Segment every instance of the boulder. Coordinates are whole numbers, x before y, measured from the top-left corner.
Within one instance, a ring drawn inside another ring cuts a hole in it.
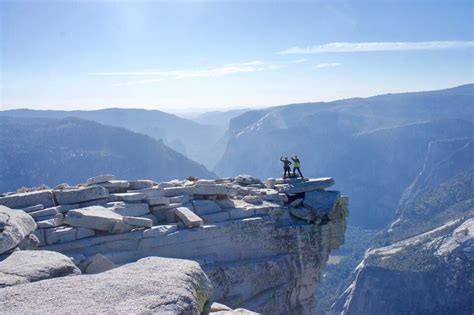
[[[138,192],[130,192],[126,193],[120,193],[110,194],[109,200],[113,201],[117,201],[132,202],[141,201],[146,199],[146,195],[144,193]]]
[[[1,254],[14,248],[36,229],[36,224],[32,217],[26,213],[20,210],[13,210],[3,206],[0,206],[0,226],[3,226],[3,228],[0,227],[0,254]]]
[[[201,218],[189,209],[190,208],[184,207],[179,207],[174,210],[174,212],[181,220],[187,227],[197,227],[202,226],[203,222],[202,218]]]
[[[57,202],[62,205],[74,204],[88,202],[88,201],[100,199],[108,197],[109,195],[108,191],[102,186],[95,185],[84,188],[77,189],[57,190],[54,191],[54,195]]]
[[[318,215],[328,215],[334,208],[336,204],[337,200],[340,196],[340,192],[336,191],[324,191],[315,191],[306,193],[303,204],[307,208],[312,210]]]
[[[33,282],[46,279],[76,275],[80,275],[82,273],[69,258],[61,253],[49,251],[39,251],[24,250],[14,252],[4,260],[0,262],[0,288],[22,283]]]
[[[153,226],[153,222],[151,219],[134,217],[128,216],[124,216],[122,221],[132,226],[139,227],[151,228]]]
[[[148,214],[150,211],[147,203],[133,203],[115,202],[111,202],[113,203],[108,203],[105,205],[106,207],[114,212],[123,216],[142,216]]]
[[[156,183],[150,180],[133,180],[129,182],[129,186],[128,188],[132,190],[137,190],[149,188],[153,187],[155,184]]]
[[[52,207],[56,205],[53,198],[53,194],[51,190],[43,190],[41,191],[36,191],[23,193],[19,193],[10,195],[4,197],[0,197],[0,205],[6,206],[12,209],[23,209],[28,207],[37,205],[41,204],[45,207]]]
[[[115,179],[115,176],[113,175],[107,174],[105,175],[100,175],[90,178],[86,181],[86,185],[91,185],[98,184],[110,181]]]
[[[122,222],[122,216],[101,206],[93,206],[85,208],[71,210],[66,214],[64,222],[65,223],[72,226],[89,228],[97,230],[110,231],[114,226],[116,222]]]
[[[203,313],[212,293],[211,283],[197,262],[186,260],[153,257],[149,257],[127,265],[94,275],[74,277],[67,277],[31,283],[26,286],[14,286],[0,290],[0,309],[7,314],[53,314],[59,312],[69,314],[80,312],[86,314],[132,314],[199,314]]]
[[[88,259],[87,259],[81,263],[81,267],[83,268],[85,274],[95,274],[107,271],[108,270],[116,268],[117,267],[119,267],[107,257],[103,255],[99,254],[97,254],[92,257]]]
[[[192,204],[194,209],[194,212],[199,215],[204,215],[208,214],[222,211],[222,209],[215,201],[211,200],[193,200]]]

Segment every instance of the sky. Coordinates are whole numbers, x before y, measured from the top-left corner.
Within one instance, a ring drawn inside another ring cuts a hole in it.
[[[386,93],[441,89],[474,82],[474,1],[384,0],[362,1],[125,1],[44,1],[0,0],[0,109],[26,108],[39,109],[86,110],[113,107],[145,108],[177,112],[252,108],[303,102],[327,101],[352,97],[362,97]]]

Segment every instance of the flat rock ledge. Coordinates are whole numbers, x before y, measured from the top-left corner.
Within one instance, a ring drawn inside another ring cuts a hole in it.
[[[210,305],[209,300],[212,293],[212,286],[206,275],[197,263],[193,261],[153,257],[148,257],[112,270],[93,275],[58,278],[0,289],[0,308],[4,314],[54,314],[58,313],[69,314],[152,314],[202,314]]]

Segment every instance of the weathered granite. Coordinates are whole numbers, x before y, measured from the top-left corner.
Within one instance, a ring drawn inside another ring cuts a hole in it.
[[[166,205],[171,203],[171,202],[170,198],[166,197],[149,197],[151,198],[147,198],[147,202],[150,206],[159,205]]]
[[[58,243],[64,243],[73,241],[88,237],[96,235],[93,229],[82,227],[75,227],[59,226],[61,227],[49,228],[44,230],[44,239],[46,244],[51,245]]]
[[[41,251],[21,250],[13,253],[4,260],[0,262],[0,288],[11,286],[18,284],[37,281],[47,279],[82,274],[76,266],[70,259],[61,253],[49,251]]]
[[[106,182],[115,179],[115,177],[114,175],[106,174],[104,175],[100,175],[90,178],[86,181],[86,185],[92,185]]]
[[[215,201],[211,200],[193,200],[192,203],[194,210],[195,213],[199,215],[204,215],[217,212],[222,211],[222,208]]]
[[[230,195],[234,195],[238,192],[236,190],[223,185],[218,185],[200,184],[196,184],[193,188],[192,186],[191,194],[198,195],[223,195],[225,196]]]
[[[472,314],[474,310],[473,298],[474,292],[473,277],[474,247],[474,218],[466,218],[448,222],[444,225],[424,233],[384,247],[371,249],[367,251],[364,259],[357,268],[353,276],[353,281],[333,306],[335,312],[347,314]]]
[[[70,204],[74,204],[81,203],[108,197],[109,195],[108,191],[103,187],[98,185],[94,185],[88,187],[76,189],[55,190],[54,195],[56,200],[60,205],[65,204],[65,205]]]
[[[85,208],[70,210],[66,215],[64,221],[67,224],[72,226],[89,228],[97,230],[109,231],[113,229],[115,222],[122,222],[122,216],[101,206],[93,206]]]
[[[175,180],[140,190],[123,189],[122,193],[139,192],[146,196],[147,204],[134,201],[105,203],[103,207],[99,207],[101,215],[96,215],[89,209],[68,209],[67,218],[81,213],[83,224],[96,229],[99,222],[103,229],[88,235],[83,239],[78,239],[79,227],[71,227],[66,220],[62,226],[49,229],[39,229],[34,234],[43,239],[41,249],[60,251],[82,266],[86,266],[95,255],[117,265],[133,262],[143,257],[156,256],[191,259],[200,263],[214,284],[214,300],[236,308],[242,307],[267,314],[289,313],[304,314],[312,312],[314,301],[314,288],[319,280],[319,273],[327,260],[329,252],[343,242],[347,212],[347,201],[338,196],[332,211],[322,219],[320,213],[306,208],[298,207],[307,213],[303,216],[295,216],[288,202],[300,197],[304,198],[304,194],[288,197],[286,193],[265,187],[260,180],[247,176],[241,176],[237,179],[231,178],[218,180],[188,181]],[[51,245],[47,245],[47,233],[63,235]],[[140,204],[141,211],[133,213],[116,209],[132,207]],[[104,203],[105,198],[78,204],[91,206]],[[293,183],[277,179],[275,185]],[[155,205],[152,198],[164,198],[159,201]],[[152,214],[142,214],[151,209]],[[155,220],[143,217],[152,216]]]
[[[25,212],[30,213],[28,212],[33,212],[37,211],[42,210],[45,208],[43,204],[37,204],[39,205],[35,205],[31,206],[21,209],[22,210]]]
[[[322,190],[334,186],[335,182],[333,178],[325,177],[327,178],[321,178],[305,180],[298,180],[290,179],[287,183],[280,185],[276,185],[276,189],[287,194],[294,194],[313,191],[318,190]]]
[[[36,224],[32,217],[24,212],[20,210],[16,210],[10,209],[4,206],[0,206],[0,219],[2,227],[0,229],[0,254],[4,253],[14,248],[24,240],[29,235],[34,232],[36,228]]]
[[[140,216],[148,214],[150,211],[147,203],[132,203],[116,202],[112,202],[110,203],[105,204],[106,207],[112,211],[123,216]]]
[[[153,226],[153,222],[151,219],[135,217],[127,216],[123,216],[123,222],[128,224],[132,226],[139,227],[151,228]]]
[[[58,209],[55,207],[50,207],[52,208],[48,208],[41,210],[30,212],[28,214],[35,219],[47,216],[56,216],[54,215],[58,214]]]
[[[179,207],[174,210],[174,212],[182,221],[186,226],[191,227],[198,227],[202,225],[203,221],[199,216],[192,212],[189,208],[185,207]]]
[[[57,227],[63,225],[64,221],[64,214],[60,213],[57,213],[57,214],[50,218],[42,220],[38,220],[37,223],[37,227],[40,228],[48,228]]]
[[[99,254],[93,256],[92,257],[81,262],[80,266],[82,270],[84,270],[85,275],[86,274],[95,274],[107,271],[115,268],[119,267],[107,257],[103,255]]]
[[[119,201],[132,202],[141,201],[146,199],[146,195],[145,193],[137,192],[129,192],[125,193],[116,193],[110,194],[109,199],[111,201]]]
[[[164,196],[167,197],[174,197],[182,195],[192,195],[193,191],[194,190],[190,187],[167,187],[163,189]]]
[[[129,189],[133,190],[137,190],[149,188],[153,187],[156,183],[154,181],[148,180],[133,180],[129,181]]]
[[[212,293],[212,289],[209,279],[196,262],[184,260],[151,257],[142,259],[137,262],[94,275],[71,277],[66,277],[37,282],[22,286],[14,286],[0,290],[0,308],[4,313],[13,314],[51,314],[59,312],[69,314],[80,312],[86,314],[103,314],[107,313],[122,314],[143,314],[147,313],[166,314],[199,314],[203,313]]]
[[[53,198],[53,194],[51,190],[42,190],[40,191],[36,191],[23,193],[19,193],[10,195],[4,197],[0,197],[0,205],[6,206],[12,209],[22,209],[40,204],[41,204],[45,207],[52,207],[56,205]]]
[[[130,184],[128,181],[124,180],[112,180],[98,184],[101,186],[107,189],[109,193],[119,193],[124,192],[128,189]]]
[[[337,200],[340,198],[340,192],[336,191],[326,191],[321,190],[315,191],[305,193],[305,197],[303,203],[303,205],[309,209],[313,210],[316,214],[323,215],[327,215],[333,210],[336,205]]]

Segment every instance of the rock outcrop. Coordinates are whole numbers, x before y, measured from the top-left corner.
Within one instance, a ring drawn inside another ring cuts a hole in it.
[[[386,247],[372,249],[367,252],[365,258],[356,269],[353,282],[333,306],[336,311],[342,311],[346,314],[473,314],[474,310],[472,299],[474,292],[473,264],[474,260],[474,218],[455,220],[430,231],[396,243]]]
[[[0,260],[2,254],[19,248],[26,249],[35,248],[38,244],[38,240],[32,234],[36,228],[36,224],[33,218],[23,211],[16,211],[0,205]],[[11,200],[15,198],[3,197],[9,200]]]
[[[125,267],[116,266],[132,263],[144,257],[155,256],[193,260],[198,262],[212,283],[214,290],[209,292],[209,300],[223,303],[233,309],[244,308],[255,312],[274,313],[310,314],[314,306],[314,291],[319,279],[320,270],[324,267],[330,251],[343,243],[348,206],[347,199],[338,192],[326,190],[335,183],[332,178],[310,179],[272,179],[264,183],[248,175],[216,180],[177,180],[159,183],[144,180],[134,181],[117,180],[111,175],[90,178],[85,186],[73,187],[65,185],[47,192],[52,195],[53,205],[34,208],[42,213],[30,216],[39,223],[35,233],[40,242],[40,249],[59,252],[69,257],[86,273],[110,274]],[[23,198],[16,193],[0,198],[0,204],[13,199]],[[36,206],[36,200],[16,201],[24,207]],[[86,281],[69,279],[64,281]]]
[[[57,252],[45,251],[20,250],[13,253],[4,260],[0,262],[0,288],[30,282],[34,282],[46,279],[75,275],[80,275],[81,273],[78,267],[66,256]]]
[[[81,313],[86,314],[145,314],[201,314],[209,304],[212,289],[210,281],[196,262],[182,260],[153,257],[148,257],[112,270],[98,274],[85,276],[66,277],[53,279],[0,289],[0,308],[4,313],[13,314],[51,314],[59,312],[65,314]]]

